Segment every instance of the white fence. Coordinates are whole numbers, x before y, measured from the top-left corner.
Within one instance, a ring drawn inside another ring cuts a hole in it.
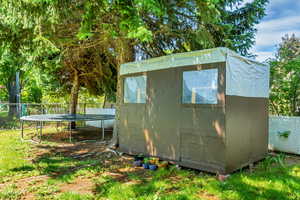
[[[300,155],[300,117],[296,117],[276,116],[270,116],[269,119],[269,149],[274,150],[291,153],[298,154]]]
[[[113,108],[86,108],[86,114],[109,114],[114,115],[115,113],[115,109]],[[99,121],[90,121],[86,122],[87,125],[101,128],[101,122]],[[104,123],[104,128],[113,128],[114,122],[114,120],[105,120]]]

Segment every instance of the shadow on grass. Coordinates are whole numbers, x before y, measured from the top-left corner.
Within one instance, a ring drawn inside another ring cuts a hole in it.
[[[300,199],[300,177],[290,172],[294,171],[293,167],[284,168],[280,167],[276,167],[269,170],[262,170],[252,173],[246,171],[233,174],[229,179],[224,182],[220,182],[215,179],[214,176],[203,173],[199,173],[196,171],[175,170],[174,172],[169,172],[165,170],[154,172],[149,176],[139,175],[136,171],[123,174],[123,178],[104,177],[96,182],[96,186],[95,193],[108,198],[117,199],[131,199],[129,198],[143,199],[154,198],[158,195],[162,199],[192,199],[235,200],[251,200],[255,199],[270,200],[296,200]]]
[[[122,157],[107,158],[105,155],[103,160],[95,160],[99,157],[93,158],[75,159],[63,156],[59,147],[53,147],[50,154],[45,154],[34,160],[40,168],[41,172],[46,174],[55,179],[65,181],[71,180],[73,175],[80,169],[94,168],[101,168],[101,172],[99,178],[95,180],[95,184],[94,195],[101,197],[105,197],[109,199],[153,199],[158,197],[161,199],[204,199],[208,197],[201,195],[211,195],[209,198],[216,200],[250,200],[254,199],[271,200],[296,200],[300,199],[300,186],[299,167],[295,166],[289,167],[273,166],[267,169],[257,169],[252,173],[245,170],[232,174],[230,178],[224,182],[219,182],[211,175],[194,170],[164,169],[153,172],[139,168],[133,168],[130,166],[132,161],[121,161]],[[65,149],[67,153],[71,149]]]
[[[33,166],[26,165],[24,166],[11,169],[11,171],[15,172],[28,171],[26,172],[33,171],[35,168]]]
[[[300,167],[282,167],[274,166],[264,169],[258,169],[251,173],[245,170],[231,175],[229,179],[224,182],[218,182],[213,175],[210,175],[193,170],[164,169],[153,172],[139,168],[132,168],[132,159],[125,160],[127,157],[117,157],[112,154],[90,155],[86,157],[80,157],[91,152],[100,153],[105,150],[106,144],[94,142],[95,143],[69,143],[53,145],[41,144],[36,146],[38,152],[34,158],[32,167],[25,165],[11,170],[17,172],[38,170],[42,175],[46,175],[56,181],[69,182],[79,170],[90,170],[93,172],[86,177],[95,179],[94,196],[105,197],[108,199],[156,199],[189,199],[236,200],[240,199],[245,200],[259,199],[264,200],[292,200],[300,199]],[[208,194],[209,198],[201,196]]]
[[[159,196],[159,199],[180,199],[184,200],[187,199],[191,199],[189,192],[183,191],[187,189],[178,187],[172,185],[167,178],[170,178],[170,176],[175,176],[172,170],[163,169],[155,172],[150,172],[145,174],[145,170],[141,168],[137,170],[132,172],[120,172],[121,177],[115,178],[108,176],[102,177],[96,181],[95,185],[95,191],[94,191],[96,195],[110,199],[157,199]]]
[[[41,174],[46,175],[53,179],[63,181],[67,181],[72,179],[73,175],[77,173],[80,170],[88,169],[89,170],[100,170],[103,166],[103,164],[108,157],[113,160],[114,159],[119,159],[111,152],[105,152],[106,146],[104,143],[96,142],[91,143],[87,142],[68,144],[58,145],[57,146],[44,144],[38,144],[37,146],[40,151],[45,153],[38,153],[32,161],[35,167]]]
[[[54,142],[59,144],[60,143],[67,143],[78,142],[86,140],[98,141],[102,140],[102,130],[103,129],[94,127],[87,126],[85,127],[79,127],[71,132],[70,132],[68,128],[64,128],[59,130],[59,131],[52,127],[53,130],[50,132],[44,131],[42,135],[42,141]],[[106,129],[105,132],[105,139],[110,139],[112,136],[112,130],[110,129]],[[72,142],[70,142],[70,133],[72,138]]]

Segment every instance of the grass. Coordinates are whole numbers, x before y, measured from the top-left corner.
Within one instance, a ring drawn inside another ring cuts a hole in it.
[[[19,141],[19,131],[0,131],[0,199],[18,199],[27,197],[27,199],[60,199],[64,200],[91,199],[108,199],[119,200],[123,199],[152,200],[156,199],[167,200],[205,199],[212,200],[251,200],[255,199],[262,200],[300,200],[300,161],[290,165],[284,163],[288,156],[282,154],[269,157],[256,166],[254,172],[243,170],[233,174],[224,182],[217,181],[214,175],[187,169],[178,169],[173,166],[168,169],[160,169],[154,172],[132,167],[132,159],[125,157],[118,157],[107,154],[91,157],[86,157],[79,159],[72,158],[72,151],[63,151],[71,145],[52,142],[45,142],[39,145]]]
[[[9,185],[5,187],[0,193],[0,199],[13,200],[17,200],[21,198],[21,192],[18,190],[16,185]]]
[[[63,200],[90,200],[94,199],[93,195],[85,194],[79,194],[75,192],[65,192],[61,194],[56,198]]]
[[[27,158],[29,158],[30,147],[28,144],[20,142],[19,133],[16,131],[1,131],[0,138],[1,138],[0,143],[0,183],[3,182],[8,181],[6,180],[10,177],[21,177],[24,175],[32,175],[28,173],[30,173],[34,167],[33,163],[28,160]]]

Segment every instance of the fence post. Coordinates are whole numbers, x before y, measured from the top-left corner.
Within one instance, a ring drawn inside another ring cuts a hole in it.
[[[43,104],[41,104],[42,110],[42,114],[45,114],[45,109]]]

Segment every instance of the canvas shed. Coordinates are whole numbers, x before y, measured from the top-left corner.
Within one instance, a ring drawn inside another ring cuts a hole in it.
[[[265,65],[241,56],[225,47],[204,50],[176,54],[123,64],[120,69],[120,76],[122,91],[119,113],[118,128],[119,150],[129,154],[141,154],[159,157],[163,159],[175,161],[179,165],[211,172],[222,173],[228,173],[266,157],[268,144],[268,106],[269,84],[269,67]]]

